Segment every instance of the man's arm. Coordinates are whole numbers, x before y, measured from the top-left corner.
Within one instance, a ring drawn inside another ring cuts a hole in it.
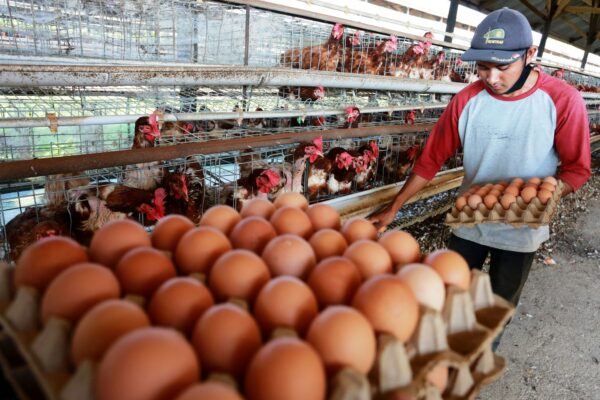
[[[395,197],[393,201],[388,204],[384,209],[370,216],[369,219],[374,224],[377,229],[383,229],[393,221],[395,216],[399,210],[405,203],[409,199],[422,189],[428,184],[429,180],[412,173],[406,182]]]

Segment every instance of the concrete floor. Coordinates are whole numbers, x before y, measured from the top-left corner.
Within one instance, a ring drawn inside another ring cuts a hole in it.
[[[557,264],[549,265],[539,262],[534,264],[513,320],[506,329],[497,352],[507,360],[508,370],[498,381],[484,389],[478,398],[509,400],[532,399],[600,399],[600,199],[596,198],[589,203],[586,210],[578,216],[574,228],[568,231],[558,239],[558,248],[552,255]]]

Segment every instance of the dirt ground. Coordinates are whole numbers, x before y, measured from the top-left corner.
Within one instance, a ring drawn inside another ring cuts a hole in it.
[[[594,175],[581,192],[563,199],[564,204],[552,229],[553,238],[539,252],[539,259],[533,266],[514,318],[506,329],[496,353],[506,358],[508,368],[505,374],[497,381],[483,390],[478,398],[511,400],[530,399],[600,399],[600,195],[600,185],[599,160],[595,160]],[[550,256],[556,264],[551,266],[542,261]]]

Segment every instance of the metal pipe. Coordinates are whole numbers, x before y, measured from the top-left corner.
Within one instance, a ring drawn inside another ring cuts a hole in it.
[[[318,130],[301,132],[292,132],[261,136],[246,137],[237,139],[217,140],[129,150],[41,159],[11,161],[0,164],[0,181],[9,180],[79,171],[181,158],[191,155],[206,155],[253,148],[267,147],[309,141],[319,137],[327,140],[362,137],[366,137],[418,132],[426,132],[432,129],[433,123],[426,124],[381,126],[346,129]]]
[[[454,31],[455,26],[457,17],[458,4],[458,0],[451,0],[447,20],[446,31],[447,33],[443,40],[446,42],[451,43],[453,39],[451,35]]]
[[[325,86],[329,88],[343,88],[398,91],[408,91],[432,93],[456,93],[466,86],[462,83],[435,81],[401,79],[393,77],[373,75],[363,75],[325,71],[233,66],[168,66],[164,67],[146,66],[131,66],[115,65],[110,67],[95,65],[72,65],[68,64],[56,65],[23,65],[0,64],[0,87],[65,86],[242,86],[246,85],[255,87],[272,86]]]
[[[196,121],[217,120],[240,119],[286,118],[317,116],[345,115],[345,109],[327,109],[321,110],[315,109],[313,110],[290,110],[239,112],[209,112],[165,114],[161,119],[165,121]],[[105,125],[115,124],[132,123],[144,115],[140,115],[114,116],[68,117],[56,118],[57,126],[72,126]],[[12,118],[8,119],[0,119],[0,128],[14,128],[47,127],[51,127],[51,120],[47,118]],[[382,107],[374,107],[364,108],[360,110],[362,114],[389,112],[411,110],[438,109],[445,108],[448,103],[436,104],[426,104],[422,103],[413,105]]]
[[[360,192],[326,201],[323,203],[330,205],[338,210],[343,220],[356,216],[365,217],[372,213],[382,206],[388,204],[393,199],[405,182],[404,181]],[[464,175],[463,167],[440,172],[428,183],[426,187],[408,200],[405,204],[409,204],[434,195],[460,186]]]

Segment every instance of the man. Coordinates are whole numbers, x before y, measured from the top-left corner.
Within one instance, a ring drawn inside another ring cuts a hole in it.
[[[461,56],[464,61],[476,61],[480,80],[469,85],[454,97],[432,130],[422,154],[414,166],[412,174],[395,198],[384,210],[371,216],[370,220],[380,229],[391,222],[402,205],[429,182],[448,158],[459,148],[463,149],[464,178],[461,191],[475,184],[506,180],[516,177],[526,178],[556,175],[564,184],[563,196],[581,187],[591,175],[590,164],[591,160],[587,111],[581,95],[564,81],[554,78],[531,66],[537,50],[533,45],[531,28],[526,18],[521,13],[504,7],[489,14],[476,29],[470,48]],[[489,252],[491,257],[490,274],[493,290],[516,306],[538,246],[550,237],[548,226],[537,228],[516,228],[507,224],[479,224],[472,228],[459,228],[453,231],[448,247],[458,252],[467,260],[470,268],[481,268]]]

